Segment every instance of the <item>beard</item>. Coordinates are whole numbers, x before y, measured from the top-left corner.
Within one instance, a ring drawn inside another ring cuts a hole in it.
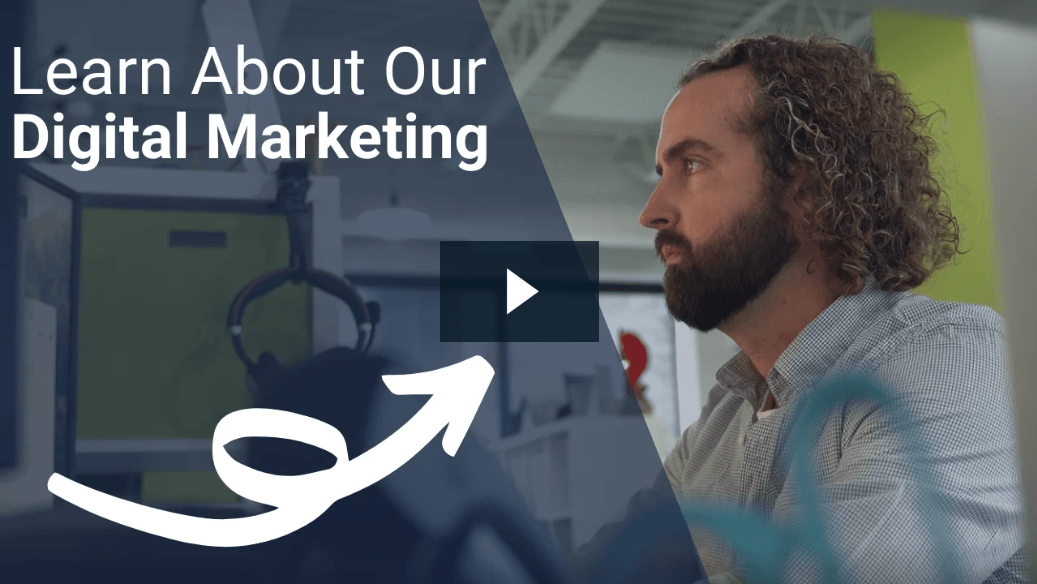
[[[680,263],[667,268],[664,279],[664,287],[667,307],[673,317],[693,328],[705,332],[723,324],[763,293],[796,251],[799,243],[791,230],[788,215],[780,206],[774,192],[764,192],[762,206],[752,208],[734,218],[727,230],[694,248],[685,236],[673,231],[660,231],[655,239],[658,254],[664,245],[677,246],[681,255]]]

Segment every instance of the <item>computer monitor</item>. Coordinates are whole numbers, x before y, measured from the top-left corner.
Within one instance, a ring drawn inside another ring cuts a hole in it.
[[[14,349],[16,341],[15,324],[16,249],[16,221],[14,211],[14,198],[6,194],[12,192],[15,184],[16,162],[12,157],[0,157],[0,188],[5,194],[0,196],[0,474],[17,464],[17,431],[15,426],[17,402],[15,388],[15,370],[16,358]],[[24,20],[26,1],[14,0],[5,5],[4,18],[0,19],[0,32],[11,41],[12,46],[24,46],[25,31]],[[0,111],[6,114],[21,111],[21,98],[13,92],[0,92]]]
[[[72,464],[77,331],[78,241],[80,202],[78,194],[28,166],[18,166],[14,191],[16,231],[14,292],[15,310],[15,363],[14,406],[7,447],[14,449],[12,463],[0,477],[0,492],[4,494],[0,512],[30,507],[49,499],[46,482],[52,472],[70,474]]]
[[[15,366],[17,362],[15,347],[17,336],[15,329],[16,318],[15,297],[17,268],[16,263],[17,252],[15,248],[17,241],[14,197],[0,197],[3,206],[0,210],[0,336],[0,384],[0,474],[15,466],[17,462],[17,430],[15,426],[18,401],[15,386]],[[15,183],[14,166],[11,161],[4,161],[2,180],[6,183],[2,187],[11,192]]]
[[[237,356],[226,325],[227,313],[236,295],[253,279],[288,265],[290,248],[286,216],[268,200],[220,198],[226,193],[214,190],[213,196],[179,197],[148,193],[93,192],[83,193],[79,292],[79,352],[77,368],[75,477],[78,483],[112,495],[158,507],[206,507],[239,505],[240,497],[224,485],[213,467],[211,438],[216,425],[227,413],[253,405],[245,366]],[[266,350],[286,365],[309,357],[313,338],[309,287],[289,283],[250,304],[244,314],[244,348],[253,360]],[[191,171],[163,171],[163,178],[180,172],[182,180],[197,180]]]

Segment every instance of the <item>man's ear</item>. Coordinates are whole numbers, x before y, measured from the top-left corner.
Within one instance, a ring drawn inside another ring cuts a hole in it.
[[[813,226],[815,207],[813,200],[807,194],[808,173],[806,169],[801,163],[792,167],[792,178],[789,180],[784,199],[784,206],[797,237],[802,240],[810,236]]]

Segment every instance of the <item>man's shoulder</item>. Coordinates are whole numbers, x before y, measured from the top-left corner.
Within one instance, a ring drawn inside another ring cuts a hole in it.
[[[998,333],[1003,333],[1003,318],[993,309],[984,305],[959,302],[939,301],[920,294],[906,294],[893,304],[889,315],[891,319],[906,328],[914,328],[920,331],[931,331],[938,328],[951,327],[985,330]]]
[[[987,306],[960,302],[938,301],[923,295],[910,293],[895,296],[879,317],[875,319],[867,332],[858,337],[859,349],[868,351],[870,357],[864,360],[874,363],[893,358],[908,349],[925,350],[928,346],[935,350],[951,350],[955,348],[970,347],[974,350],[1000,350],[1004,331],[1003,319],[996,311]]]
[[[981,384],[989,386],[1006,384],[1004,372],[1004,323],[1000,315],[990,307],[959,302],[937,301],[922,295],[906,294],[890,306],[883,318],[877,319],[868,336],[871,340],[862,340],[856,357],[864,370],[873,372],[880,378],[904,387],[918,386],[923,387],[971,385]]]

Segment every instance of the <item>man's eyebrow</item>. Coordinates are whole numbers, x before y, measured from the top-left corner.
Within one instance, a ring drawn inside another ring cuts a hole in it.
[[[694,149],[703,151],[714,156],[719,156],[718,150],[711,144],[703,140],[695,138],[687,138],[667,148],[663,156],[663,160],[671,160],[679,156],[686,151]],[[662,165],[656,164],[656,173],[661,176],[662,174]]]

